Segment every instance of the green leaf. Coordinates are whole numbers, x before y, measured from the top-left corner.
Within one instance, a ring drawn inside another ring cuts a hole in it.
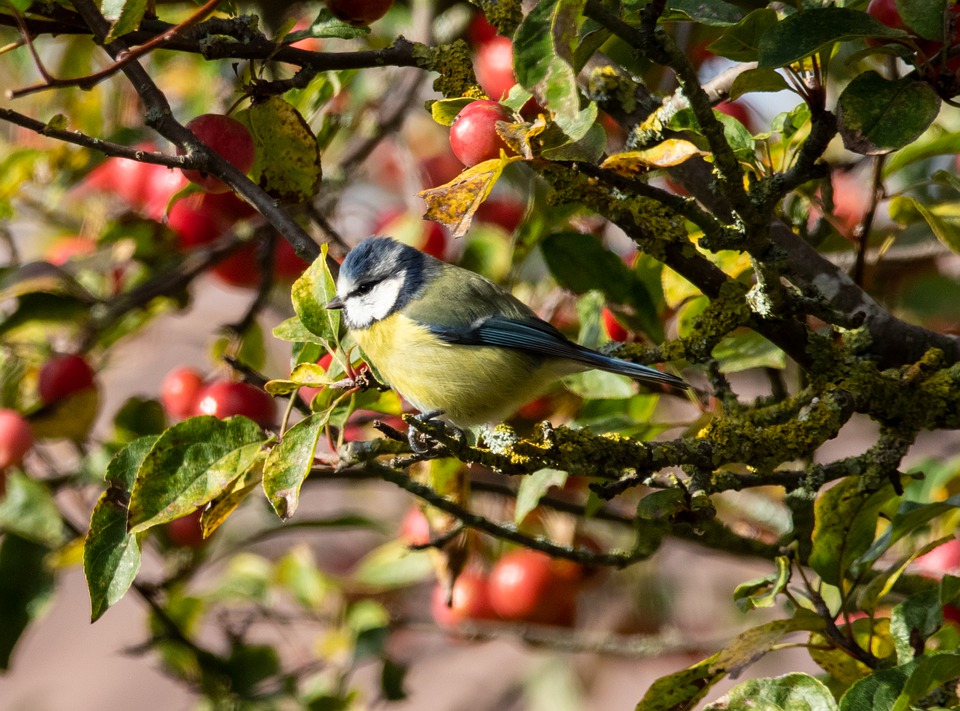
[[[47,548],[13,534],[6,534],[0,541],[0,640],[0,671],[9,669],[11,656],[17,642],[29,623],[41,615],[49,605],[55,589],[53,574],[44,561],[48,553]]]
[[[137,533],[187,514],[210,501],[227,488],[229,484],[257,460],[266,438],[258,425],[245,417],[237,416],[222,420],[208,415],[192,418],[171,427],[157,439],[139,467],[130,497],[128,526],[131,533]]]
[[[328,345],[329,341],[319,337],[307,329],[299,317],[294,316],[285,320],[273,328],[272,334],[276,339],[288,342],[299,343],[311,343],[321,345]]]
[[[214,362],[220,362],[224,360],[224,356],[230,356],[251,369],[256,370],[263,370],[267,356],[265,339],[262,327],[255,319],[240,333],[223,334],[217,337],[210,347],[210,360]],[[240,343],[239,348],[236,347],[238,338]]]
[[[725,338],[713,348],[712,355],[719,363],[720,371],[724,373],[740,372],[755,368],[767,368],[784,369],[786,365],[786,354],[774,344],[759,334],[753,331],[743,331]]]
[[[912,197],[906,196],[901,196],[902,201],[909,203],[924,219],[938,240],[955,253],[960,253],[960,222],[943,217]]]
[[[590,370],[568,376],[563,381],[564,385],[575,394],[586,400],[601,399],[599,400],[612,399],[617,400],[629,398],[634,394],[634,386],[631,379],[625,376],[598,370]]]
[[[788,65],[814,53],[834,43],[865,37],[894,38],[907,38],[907,33],[889,27],[866,13],[848,8],[830,7],[806,9],[788,16],[779,22],[760,39],[758,60],[760,68],[776,68]]]
[[[399,663],[388,657],[384,657],[381,671],[380,688],[384,699],[389,702],[394,701],[399,701],[405,699],[408,695],[403,686],[408,669],[407,665]]]
[[[6,488],[6,495],[0,499],[0,532],[13,534],[38,544],[53,548],[65,543],[66,532],[56,503],[47,485],[41,481],[35,480],[22,473],[14,471],[7,475]]]
[[[91,515],[90,528],[85,540],[83,561],[85,575],[91,602],[91,622],[95,622],[114,604],[122,598],[137,576],[141,563],[141,550],[138,536],[127,532],[127,509],[118,499],[115,488],[102,494]]]
[[[90,304],[86,301],[70,296],[42,293],[31,293],[18,298],[15,307],[0,320],[0,336],[8,337],[24,335],[33,335],[49,337],[51,329],[63,330],[77,328],[90,317]]]
[[[340,311],[326,309],[325,305],[336,296],[336,285],[327,263],[327,245],[321,245],[321,254],[293,284],[291,294],[294,310],[305,328],[323,341],[325,345],[336,344],[340,327]]]
[[[209,506],[202,511],[200,518],[201,531],[204,539],[209,538],[213,533],[239,506],[249,495],[261,485],[263,473],[263,464],[266,458],[266,453],[261,450],[259,454],[246,471],[235,479],[219,494],[211,501]]]
[[[566,471],[544,468],[523,477],[517,492],[514,515],[514,521],[517,525],[521,524],[529,513],[538,505],[540,500],[548,491],[552,487],[563,487],[568,475]]]
[[[765,608],[773,605],[777,595],[785,589],[791,578],[791,569],[789,557],[779,555],[776,560],[777,572],[738,585],[734,592],[734,600],[737,606],[743,613],[752,609]]]
[[[902,556],[876,575],[866,584],[859,587],[857,597],[857,604],[860,609],[871,613],[877,609],[879,601],[886,597],[905,571],[908,565],[918,557],[927,553],[948,540],[952,540],[952,536],[948,536],[930,542],[919,548],[911,550],[908,554]],[[858,578],[865,569],[859,565],[859,561],[863,560],[867,552],[851,566],[851,575]]]
[[[147,0],[104,0],[101,10],[105,18],[112,23],[109,32],[103,42],[109,43],[121,36],[137,29],[142,21],[147,5]]]
[[[234,641],[231,646],[230,653],[223,666],[223,671],[229,679],[231,692],[243,698],[256,694],[258,684],[278,674],[280,667],[279,657],[276,649],[269,645],[250,645]]]
[[[729,91],[729,100],[733,101],[745,94],[753,92],[777,92],[792,89],[781,74],[774,70],[766,69],[754,69],[743,72],[736,77]]]
[[[706,711],[837,711],[837,705],[829,689],[822,683],[809,675],[801,673],[790,673],[779,677],[752,679],[740,684],[719,700],[705,707]]]
[[[852,565],[852,571],[856,576],[877,560],[894,544],[906,535],[915,531],[934,518],[960,506],[960,493],[942,501],[929,503],[921,503],[910,501],[905,501],[901,503],[898,510],[891,520],[889,525],[877,539]]]
[[[544,158],[557,161],[574,161],[597,162],[603,154],[606,143],[606,133],[602,126],[588,116],[584,121],[566,128],[565,138],[571,140],[565,140],[558,145],[545,139],[540,155]],[[576,138],[570,138],[570,133],[579,133],[583,129],[583,135]],[[589,108],[593,109],[592,116],[596,116],[595,104],[591,104]]]
[[[128,399],[120,408],[114,416],[115,439],[121,443],[127,443],[144,436],[159,434],[166,428],[167,423],[165,413],[161,404],[156,399],[148,399],[134,396]]]
[[[256,159],[250,173],[251,179],[273,197],[285,203],[301,204],[315,196],[319,188],[321,177],[321,161],[318,143],[310,127],[294,106],[277,96],[255,101],[249,108],[235,114],[236,119],[248,127],[256,145]]]
[[[928,84],[906,77],[890,81],[874,71],[868,71],[854,78],[844,89],[838,101],[838,121],[845,148],[864,155],[878,155],[888,153],[910,144],[927,129],[936,117],[940,108],[940,99]]]
[[[385,590],[403,587],[422,581],[433,573],[433,562],[429,551],[411,551],[401,540],[393,540],[371,551],[359,561],[351,576],[351,581],[359,585],[376,590]]]
[[[714,116],[723,126],[725,139],[739,160],[749,162],[754,158],[756,142],[749,130],[737,119],[724,113],[714,110]],[[693,133],[687,136],[703,150],[707,151],[709,147],[701,132],[699,124],[691,108],[686,108],[673,115],[668,123],[668,128],[679,131],[689,131]]]
[[[293,43],[300,39],[308,37],[344,39],[355,39],[369,35],[371,31],[369,27],[352,25],[333,16],[329,9],[321,4],[319,13],[307,30],[291,33],[284,38],[287,42]]]
[[[302,543],[293,547],[276,564],[275,573],[278,584],[284,587],[303,608],[313,611],[319,611],[325,600],[336,594],[336,585],[325,577],[318,568],[313,552],[307,543]]]
[[[314,413],[295,425],[285,432],[280,443],[271,450],[264,465],[263,490],[278,516],[284,520],[294,515],[298,506],[300,488],[313,466],[318,439],[327,423],[327,413]]]
[[[328,375],[327,370],[321,365],[314,363],[298,363],[291,372],[289,379],[282,379],[272,380],[266,383],[265,388],[266,392],[273,396],[284,395],[291,393],[302,387],[321,388],[332,384],[336,381]]]
[[[674,488],[651,492],[638,501],[636,513],[638,519],[653,521],[667,520],[689,508],[687,493],[678,488]]]
[[[913,660],[917,649],[922,650],[927,639],[933,635],[941,626],[944,620],[941,606],[939,589],[933,589],[915,593],[894,607],[891,614],[890,630],[896,647],[898,661],[902,664]]]
[[[744,11],[732,3],[725,2],[721,0],[710,0],[710,2],[703,2],[703,0],[668,0],[666,7],[668,12],[676,14],[707,26],[726,26],[733,25],[741,21],[744,16]]]
[[[761,8],[750,13],[734,26],[729,28],[716,40],[707,47],[708,51],[725,58],[740,62],[749,62],[758,60],[761,38],[777,24],[777,15],[775,10],[768,8]]]
[[[738,635],[720,652],[713,657],[714,661],[711,668],[714,671],[721,671],[725,674],[737,675],[745,668],[768,652],[786,636],[799,631],[821,631],[825,624],[822,618],[811,612],[799,609],[791,619],[775,620],[748,629]]]
[[[578,38],[578,23],[581,19],[584,0],[543,0],[534,6],[521,23],[514,36],[514,68],[518,83],[532,92],[542,106],[553,112],[555,121],[563,128],[575,125],[580,115],[580,99],[576,76],[573,67],[574,55]]]
[[[873,541],[880,509],[890,501],[895,495],[892,485],[886,482],[878,491],[861,491],[859,477],[848,477],[822,494],[817,501],[815,507],[816,522],[813,533],[813,544],[808,563],[825,581],[840,587],[853,561],[867,550]]]
[[[445,99],[435,101],[430,105],[431,114],[435,122],[443,126],[451,126],[457,116],[464,107],[473,102],[473,99],[466,97],[457,97],[459,98]]]
[[[684,670],[661,677],[653,682],[635,708],[635,711],[683,711],[694,707],[725,674],[715,669],[715,662],[718,655],[713,655]]]
[[[937,687],[960,676],[960,653],[941,653],[921,657],[907,664],[893,668],[879,670],[853,684],[840,700],[839,711],[906,711],[915,702]]]
[[[905,24],[919,35],[927,39],[943,42],[945,25],[944,19],[947,12],[947,0],[896,0],[896,8],[897,12]]]
[[[956,606],[960,600],[960,577],[948,574],[945,574],[941,580],[939,588],[941,605],[952,605]]]
[[[655,341],[662,340],[662,328],[652,297],[640,278],[614,253],[606,249],[600,241],[592,236],[577,232],[563,232],[550,235],[541,244],[542,253],[551,273],[561,286],[579,294],[594,290],[602,291],[609,302],[632,306],[646,333]]]
[[[940,155],[954,155],[960,153],[960,133],[945,133],[934,124],[929,132],[916,141],[905,146],[890,156],[883,165],[883,177],[887,178],[909,165]]]
[[[602,242],[593,236],[578,232],[563,232],[550,235],[543,242],[541,248],[548,267],[561,286],[579,294],[594,290],[603,291],[613,302],[624,303],[630,298],[629,285],[631,278],[631,271],[618,256],[603,246]]]

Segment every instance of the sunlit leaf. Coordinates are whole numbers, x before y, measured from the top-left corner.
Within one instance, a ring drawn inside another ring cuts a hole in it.
[[[325,308],[327,303],[336,296],[336,285],[326,261],[327,245],[321,245],[321,254],[295,282],[292,286],[291,296],[294,309],[303,326],[326,344],[336,343],[340,328],[341,315],[339,310]]]
[[[135,30],[139,27],[147,8],[147,0],[104,0],[101,10],[105,18],[111,22],[111,28],[103,42],[111,42],[125,34]]]
[[[706,155],[694,143],[680,139],[668,139],[653,147],[643,150],[618,153],[610,156],[602,162],[601,167],[609,169],[619,174],[629,177],[644,173],[650,170],[678,165],[695,156]]]
[[[425,217],[449,228],[454,238],[462,237],[469,228],[476,210],[487,197],[502,173],[505,166],[522,159],[516,156],[504,156],[500,158],[484,161],[465,170],[450,182],[437,187],[421,191],[419,195],[425,200],[427,207]]]
[[[281,441],[269,454],[264,467],[263,484],[264,492],[280,519],[286,519],[293,516],[298,506],[300,487],[308,475],[313,464],[318,439],[327,423],[328,417],[325,413],[314,413],[295,425],[285,432]]]
[[[753,711],[837,711],[837,705],[829,689],[821,682],[807,674],[799,673],[790,673],[779,677],[755,679],[749,680],[738,685],[719,700],[705,707],[705,711],[737,711],[749,709]]]
[[[132,534],[183,516],[212,500],[257,460],[266,437],[259,426],[247,418],[239,416],[221,420],[211,416],[199,416],[174,425],[159,437],[140,465],[130,498],[128,527]]]

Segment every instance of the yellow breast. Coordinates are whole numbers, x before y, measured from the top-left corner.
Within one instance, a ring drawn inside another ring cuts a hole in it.
[[[442,410],[444,419],[460,427],[502,421],[523,404],[537,397],[566,369],[520,351],[486,346],[469,346],[449,344],[441,341],[423,326],[400,314],[395,314],[365,329],[353,332],[355,339],[368,358],[391,387],[422,412]]]

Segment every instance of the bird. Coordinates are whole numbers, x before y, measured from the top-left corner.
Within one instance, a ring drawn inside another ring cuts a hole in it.
[[[437,259],[389,237],[371,236],[360,241],[344,258],[336,283],[336,295],[325,308],[342,310],[344,323],[365,356],[384,380],[426,418],[440,420],[462,431],[501,423],[525,403],[540,397],[558,378],[593,368],[627,376],[639,381],[665,384],[682,389],[689,387],[683,379],[656,369],[609,356],[573,342],[509,292],[479,274]]]

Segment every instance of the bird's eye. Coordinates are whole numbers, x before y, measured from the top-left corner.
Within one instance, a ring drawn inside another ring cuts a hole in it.
[[[373,288],[375,284],[371,282],[365,282],[357,286],[355,290],[355,295],[362,296],[370,292]]]

